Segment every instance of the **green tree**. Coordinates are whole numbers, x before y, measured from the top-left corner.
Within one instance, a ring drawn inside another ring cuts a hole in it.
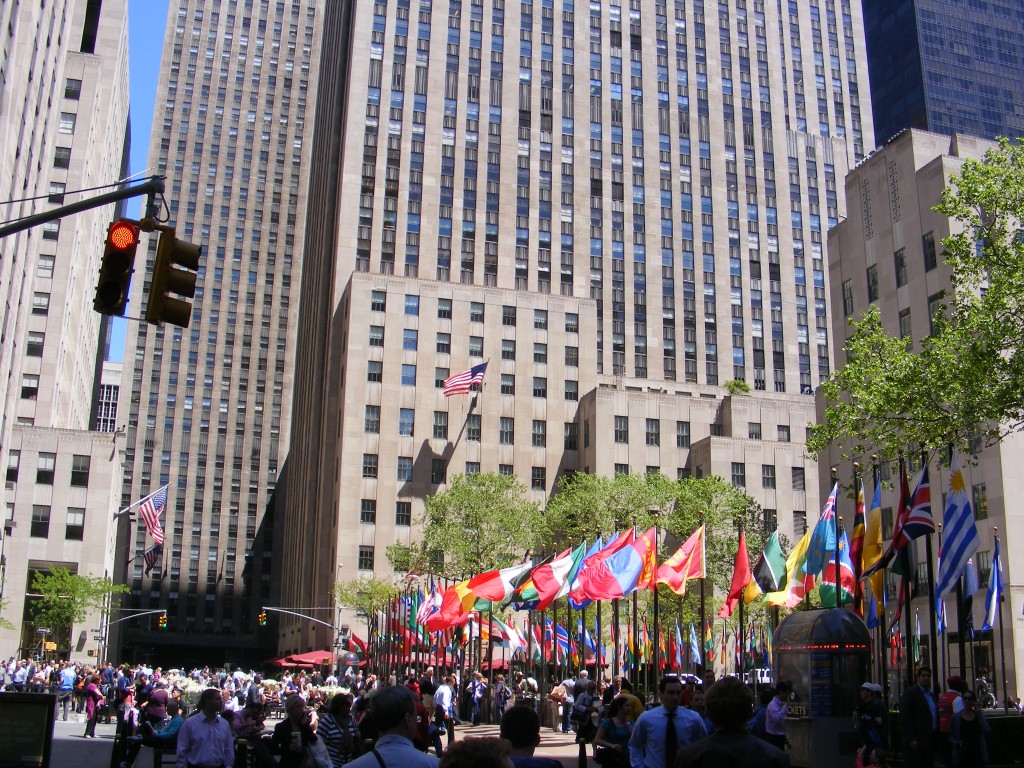
[[[890,459],[901,450],[922,448],[940,453],[950,444],[967,450],[976,437],[992,444],[1024,427],[1024,236],[1024,144],[1001,139],[998,147],[987,152],[981,161],[965,160],[959,174],[951,178],[935,210],[954,221],[953,234],[943,239],[944,260],[950,271],[950,287],[933,322],[933,333],[915,346],[886,334],[875,306],[852,324],[854,333],[845,347],[848,359],[822,387],[827,406],[823,423],[811,430],[808,446],[816,454],[833,444],[850,456],[875,451]]]
[[[100,611],[108,607],[110,599],[115,595],[129,592],[127,585],[115,585],[107,577],[95,577],[72,573],[68,569],[51,566],[48,572],[36,572],[32,582],[32,591],[40,597],[34,599],[31,605],[33,621],[37,625],[51,628],[59,650],[66,650],[74,624],[84,621],[89,613]]]
[[[0,630],[1,629],[13,630],[17,628],[7,619],[0,615]],[[9,602],[7,598],[0,599],[0,614],[2,614],[3,610],[7,607]]]
[[[425,502],[425,513],[417,522],[423,525],[423,540],[421,544],[388,547],[387,554],[392,563],[424,564],[432,573],[453,578],[463,578],[489,569],[505,567],[520,561],[525,553],[543,539],[545,522],[536,503],[526,499],[527,487],[514,476],[491,473],[454,476],[445,491],[428,497]]]
[[[399,595],[400,591],[399,587],[382,579],[371,577],[365,577],[337,583],[334,590],[338,605],[354,610],[357,615],[365,619],[371,618],[377,610],[381,610]]]

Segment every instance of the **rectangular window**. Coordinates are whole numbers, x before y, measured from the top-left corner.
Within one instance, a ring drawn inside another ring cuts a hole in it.
[[[446,368],[435,368],[434,380],[436,389],[443,389],[444,381],[450,376],[450,369]]]
[[[363,454],[362,461],[362,478],[377,478],[378,466],[378,458],[377,454]]]
[[[537,364],[546,364],[547,360],[547,345],[542,343],[534,343],[533,362]]]
[[[778,528],[777,515],[777,511],[774,509],[764,508],[762,511],[763,517],[763,521],[766,532],[770,534]]]
[[[937,258],[935,240],[933,232],[929,232],[922,235],[922,243],[924,259],[924,268],[926,272],[931,271],[937,267]]]
[[[36,483],[38,484],[53,485],[55,468],[56,453],[39,453],[38,457]]]
[[[745,487],[745,464],[742,462],[732,462],[731,467],[731,481],[734,486],[739,487]]]
[[[373,546],[360,545],[358,551],[358,569],[361,571],[374,571],[374,550]]]
[[[411,482],[413,478],[413,462],[412,457],[402,456],[396,457],[396,478],[398,482]]]
[[[894,527],[893,512],[891,507],[885,507],[881,510],[883,538],[887,540],[892,538]]]
[[[379,434],[380,430],[380,406],[366,405],[364,413],[364,432],[371,434]]]
[[[534,311],[534,328],[538,330],[546,330],[548,326],[548,310],[536,309]]]
[[[398,433],[401,436],[414,436],[414,430],[415,410],[408,408],[401,408],[399,412]]]
[[[848,279],[842,282],[842,295],[844,316],[849,316],[853,314],[854,310],[854,305],[852,279]]]
[[[757,422],[748,422],[748,438],[751,440],[761,440],[761,424]]]
[[[89,481],[91,462],[91,457],[88,455],[81,455],[73,454],[70,484],[73,487],[80,487],[84,488],[88,487]]]
[[[32,306],[32,315],[43,316],[48,315],[50,300],[50,294],[45,292],[34,292]]]
[[[614,475],[618,475],[629,476],[629,465],[622,463],[614,463],[613,469]]]
[[[470,357],[477,358],[483,357],[483,350],[484,342],[483,337],[477,336],[470,336],[468,342],[468,353]]]
[[[778,437],[778,442],[790,442],[790,429],[789,425],[778,425],[777,431]]]
[[[39,383],[39,376],[34,374],[25,374],[22,379],[21,394],[21,399],[34,400],[38,397]]]
[[[502,308],[502,325],[506,327],[515,327],[517,316],[516,307],[504,305]]]
[[[53,167],[59,169],[67,169],[70,167],[71,149],[64,147],[57,147],[55,150]]]
[[[452,313],[452,303],[451,299],[439,298],[437,306],[437,317],[440,319],[451,319]]]
[[[805,491],[805,471],[803,467],[791,467],[792,483],[792,491]]]
[[[433,458],[431,461],[431,483],[437,485],[444,484],[446,481],[447,461],[442,458]]]
[[[396,501],[395,520],[395,525],[406,527],[411,526],[411,501]]]
[[[690,421],[677,421],[676,442],[678,448],[689,448],[691,443]]]
[[[977,552],[975,557],[978,570],[978,579],[981,584],[988,584],[990,578],[992,566],[992,552],[987,550]]]
[[[64,134],[73,134],[75,129],[76,121],[76,115],[73,113],[68,113],[62,112],[60,115],[58,125],[58,132]]]
[[[433,438],[438,439],[447,440],[448,436],[448,413],[443,411],[434,411],[433,418]]]
[[[877,265],[872,265],[867,268],[866,272],[868,299],[869,303],[878,300],[879,296],[878,280]]]
[[[43,505],[33,505],[31,522],[30,527],[30,537],[47,538],[48,534],[50,517],[50,507]]]
[[[515,378],[514,374],[501,374],[500,383],[500,391],[502,395],[515,395]]]
[[[647,418],[646,421],[646,431],[645,435],[646,445],[656,447],[660,446],[660,420]]]
[[[807,518],[806,511],[794,510],[793,515],[793,521],[794,535],[802,536],[807,530]]]
[[[374,382],[378,383],[382,381],[382,361],[368,361],[367,366],[367,382]]]
[[[386,291],[375,290],[371,292],[371,311],[384,312],[386,309]]]
[[[514,418],[510,417],[500,417],[499,422],[499,444],[510,445],[514,445]]]
[[[897,287],[901,287],[907,284],[907,276],[905,252],[905,248],[901,248],[894,252],[894,265]]]
[[[16,483],[19,475],[20,461],[20,451],[16,450],[10,450],[8,457],[8,464],[6,472],[6,483]]]
[[[775,465],[767,464],[762,465],[762,487],[768,489],[776,489],[776,470]]]
[[[564,449],[568,451],[574,451],[578,450],[578,425],[574,422],[566,422],[564,425]]]
[[[628,444],[629,440],[628,417],[616,415],[614,418],[614,441],[617,443]]]
[[[476,474],[480,474],[481,470],[481,466],[479,462],[467,461],[465,465],[465,474],[468,475]]]
[[[405,315],[414,316],[419,316],[419,307],[420,297],[416,295],[405,294],[405,300],[404,311]]]
[[[367,524],[375,524],[376,520],[376,499],[361,499],[360,514],[360,522]]]
[[[533,490],[546,491],[546,468],[542,466],[537,468],[536,466],[531,468],[531,487]]]
[[[546,447],[546,422],[542,420],[532,420],[532,446],[538,448]]]
[[[29,331],[27,334],[27,339],[25,351],[26,355],[30,357],[42,357],[45,341],[45,332]]]
[[[375,326],[371,325],[369,328],[369,347],[384,347],[384,326]]]
[[[533,396],[537,398],[547,398],[547,379],[543,377],[533,377]]]
[[[64,203],[66,187],[66,183],[51,181],[49,187],[48,202],[59,205]]]
[[[471,302],[470,309],[470,322],[484,323],[484,304],[479,302]]]
[[[436,352],[442,354],[450,354],[451,335],[447,333],[438,333],[436,339]]]
[[[945,293],[943,290],[929,296],[928,299],[929,333],[932,336],[936,331],[935,319],[943,310],[942,304]]]
[[[899,311],[898,316],[900,339],[912,338],[911,310],[908,308]]]
[[[505,360],[514,361],[516,357],[515,340],[510,340],[506,339],[502,340],[501,355],[501,359]]]
[[[481,422],[481,418],[480,414],[468,414],[466,424],[466,437],[468,442],[480,442],[482,429]]]
[[[403,364],[401,370],[401,384],[404,386],[410,386],[414,387],[416,384],[416,365],[412,364]]]
[[[513,465],[507,464],[498,464],[498,474],[506,476],[510,476],[514,475],[514,469]]]
[[[403,329],[403,350],[408,351],[416,351],[418,344],[418,332],[414,329]]]
[[[65,537],[68,540],[82,541],[84,537],[84,523],[85,509],[81,508],[69,507],[67,511],[67,519]]]
[[[972,485],[972,506],[976,520],[983,520],[988,518],[987,492],[986,483]]]
[[[566,313],[565,318],[565,331],[568,333],[578,333],[579,321],[578,314],[574,313]]]
[[[579,348],[575,346],[567,346],[565,349],[565,365],[569,367],[578,367],[579,363]]]
[[[82,86],[82,80],[77,79],[67,78],[65,86],[65,92],[64,97],[69,100],[79,100]]]

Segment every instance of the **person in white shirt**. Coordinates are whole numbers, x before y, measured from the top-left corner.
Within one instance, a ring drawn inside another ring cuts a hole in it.
[[[199,702],[199,710],[183,723],[178,735],[176,759],[176,768],[232,768],[235,759],[233,738],[229,724],[219,716],[222,706],[221,692],[215,688],[207,688],[202,693]]]
[[[347,764],[352,768],[437,768],[438,759],[415,748],[412,741],[417,731],[416,697],[410,689],[403,687],[386,687],[374,692],[369,698],[369,714],[380,733],[372,751]]]
[[[435,712],[434,719],[439,731],[447,733],[447,743],[450,747],[454,740],[455,721],[454,714],[454,676],[449,675],[444,678],[443,684],[438,687],[434,695]]]

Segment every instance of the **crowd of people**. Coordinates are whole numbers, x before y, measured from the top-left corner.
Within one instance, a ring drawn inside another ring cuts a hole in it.
[[[0,690],[56,694],[55,718],[68,719],[70,713],[85,714],[84,738],[95,738],[97,722],[116,720],[124,740],[122,768],[132,768],[143,746],[176,751],[179,766],[233,766],[240,749],[248,766],[293,768],[388,767],[487,765],[522,768],[552,768],[559,763],[533,754],[541,742],[541,715],[551,718],[554,729],[570,735],[598,765],[614,768],[665,768],[726,764],[768,766],[788,766],[786,720],[793,690],[787,682],[763,689],[755,707],[753,689],[737,677],[665,676],[657,686],[657,700],[641,701],[624,675],[595,681],[586,670],[553,683],[542,701],[536,679],[521,671],[495,677],[492,684],[476,671],[463,683],[455,672],[438,673],[430,666],[421,674],[383,681],[354,669],[341,678],[310,671],[285,672],[276,680],[264,680],[259,673],[203,669],[165,671],[143,665],[133,667],[10,659],[0,666]],[[903,757],[908,768],[932,766],[939,757],[946,766],[987,766],[989,727],[975,694],[960,677],[948,677],[946,692],[934,696],[930,669],[923,666],[898,703]],[[886,766],[885,737],[887,711],[879,685],[867,681],[860,687],[852,721],[860,737],[855,767]],[[456,729],[464,726],[460,713],[472,728],[487,719],[500,724],[501,739],[471,738],[455,742]],[[270,729],[267,718],[280,718]]]

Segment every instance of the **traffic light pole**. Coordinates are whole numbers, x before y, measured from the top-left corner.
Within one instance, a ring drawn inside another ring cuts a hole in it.
[[[99,195],[37,214],[33,214],[6,225],[0,226],[0,238],[26,230],[35,226],[59,219],[69,215],[93,209],[111,203],[139,196],[144,194],[148,196],[145,218],[155,218],[156,210],[155,196],[163,193],[165,189],[165,176],[152,176],[149,180],[135,185],[127,186],[115,191]]]

